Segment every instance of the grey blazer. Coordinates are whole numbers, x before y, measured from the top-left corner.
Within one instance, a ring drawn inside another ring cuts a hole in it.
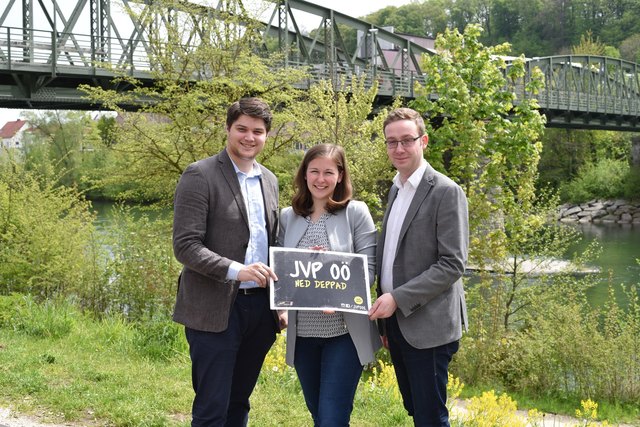
[[[368,255],[369,280],[373,280],[375,272],[376,229],[368,208],[364,202],[352,200],[345,209],[339,211],[329,217],[326,223],[328,237],[332,251],[355,253]],[[346,312],[344,316],[347,329],[355,345],[361,365],[375,361],[375,353],[381,346],[381,341],[374,322],[370,321],[366,315]],[[308,227],[305,218],[295,214],[291,207],[282,209],[280,221],[279,242],[285,247],[296,247]],[[292,366],[294,361],[297,324],[297,311],[290,309],[288,317],[286,356],[286,363]]]
[[[236,281],[226,281],[226,275],[233,260],[243,264],[250,235],[246,207],[232,161],[225,149],[218,154],[196,162],[188,166],[181,177],[176,189],[174,201],[173,246],[175,256],[184,266],[179,278],[177,296],[173,317],[174,321],[193,329],[211,332],[221,332],[227,329],[230,311],[236,297],[240,283]],[[260,165],[262,172],[261,184],[264,201],[269,245],[274,245],[277,238],[278,210],[278,191],[277,178],[267,169]],[[274,316],[274,327],[278,331],[277,316]]]
[[[466,330],[468,324],[464,292],[461,278],[465,270],[468,252],[468,213],[467,200],[463,191],[456,183],[427,164],[427,168],[413,198],[401,228],[393,269],[393,296],[398,306],[395,314],[401,331],[406,341],[416,348],[430,348],[452,342],[461,338],[463,326]],[[399,189],[394,185],[390,191],[387,209],[384,216],[377,254],[378,277],[380,277],[385,236],[389,212]],[[378,284],[379,295],[381,290]]]

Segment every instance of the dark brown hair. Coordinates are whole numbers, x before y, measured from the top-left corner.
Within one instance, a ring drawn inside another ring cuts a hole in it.
[[[316,158],[323,157],[329,158],[335,162],[338,170],[342,175],[341,181],[337,184],[332,196],[327,203],[326,209],[330,214],[346,207],[351,199],[353,191],[351,180],[347,167],[345,151],[341,146],[330,144],[319,144],[310,148],[306,153],[298,170],[294,180],[294,187],[295,193],[292,199],[292,207],[295,213],[301,216],[305,217],[311,214],[313,210],[313,199],[305,178],[309,163]]]
[[[412,121],[416,124],[419,135],[425,135],[425,124],[423,119],[421,115],[416,111],[410,108],[397,108],[389,113],[385,120],[383,124],[383,132],[389,124],[398,121],[404,120],[408,120]]]
[[[255,98],[243,98],[230,105],[227,111],[226,127],[230,129],[234,122],[242,115],[244,115],[255,118],[262,119],[264,122],[267,132],[270,132],[272,117],[269,105],[259,98]]]

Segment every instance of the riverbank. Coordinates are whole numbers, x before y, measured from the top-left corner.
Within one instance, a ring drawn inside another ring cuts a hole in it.
[[[621,224],[631,224],[640,226],[640,202],[631,202],[623,200],[593,200],[588,202],[580,204],[563,204],[558,209],[558,220],[562,222],[568,223]]]

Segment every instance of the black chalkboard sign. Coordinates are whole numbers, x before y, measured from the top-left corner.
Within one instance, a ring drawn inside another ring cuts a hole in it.
[[[278,281],[271,281],[270,288],[271,308],[275,310],[299,309],[310,310],[333,310],[367,314],[371,304],[367,259],[365,255],[349,253],[272,247],[270,251],[270,265],[278,277]]]

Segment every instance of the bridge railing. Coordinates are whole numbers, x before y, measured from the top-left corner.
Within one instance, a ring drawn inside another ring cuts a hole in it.
[[[147,52],[141,47],[136,47],[133,43],[123,44],[120,39],[102,37],[98,40],[89,35],[83,34],[73,34],[40,30],[29,30],[13,27],[0,27],[0,69],[48,72],[55,76],[60,73],[81,74],[87,74],[87,68],[97,73],[115,69],[122,70],[127,70],[131,73],[135,72],[148,73],[152,68]],[[95,47],[101,45],[101,50]]]
[[[613,58],[585,55],[566,55],[529,59],[525,67],[527,72],[526,80],[530,79],[531,73],[535,66],[544,73],[545,86],[536,97],[542,107],[573,115],[578,114],[584,115],[595,114],[616,117],[640,117],[640,68],[637,64]],[[519,95],[528,98],[534,96],[520,88]]]
[[[309,77],[304,81],[300,83],[299,87],[307,89],[312,85],[320,81],[330,81],[337,86],[343,79],[347,79],[348,84],[350,76],[364,77],[364,85],[367,89],[372,87],[376,82],[378,86],[378,95],[393,97],[398,96],[408,98],[415,98],[415,83],[424,83],[424,76],[418,73],[411,71],[396,69],[387,70],[383,69],[375,69],[371,67],[350,66],[342,64],[326,64],[322,63],[312,64],[289,61],[287,65],[293,67],[305,70]]]
[[[113,70],[125,71],[144,77],[151,77],[150,72],[159,70],[153,64],[146,49],[142,46],[133,43],[123,44],[120,39],[101,37],[97,40],[86,34],[69,34],[39,30],[26,31],[21,28],[11,27],[0,27],[0,69],[13,70],[27,70],[51,73],[54,76],[61,73],[76,74],[101,74],[106,75]],[[423,76],[413,71],[394,69],[388,70],[358,65],[333,64],[321,63],[312,64],[300,62],[288,61],[286,66],[304,69],[310,75],[307,80],[300,83],[300,87],[306,87],[321,80],[329,80],[337,83],[341,78],[353,75],[361,76],[365,74],[365,85],[368,89],[377,81],[379,94],[385,96],[399,96],[413,98],[415,83],[423,81]]]

